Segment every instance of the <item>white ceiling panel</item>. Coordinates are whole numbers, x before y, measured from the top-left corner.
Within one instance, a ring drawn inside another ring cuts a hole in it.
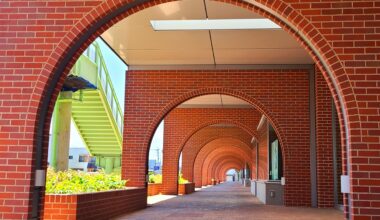
[[[213,58],[212,50],[208,49],[201,50],[195,49],[186,49],[182,50],[132,50],[118,51],[123,56],[121,57],[134,65],[182,65],[180,64],[188,65],[205,64],[209,65],[214,63]]]
[[[206,95],[197,97],[189,100],[183,103],[178,107],[180,108],[249,108],[252,106],[251,105],[243,100],[236,98],[232,96],[216,94],[211,94],[213,95]]]
[[[224,105],[250,105],[250,104],[243,100],[235,97],[226,95],[222,95],[222,100]]]
[[[211,49],[208,31],[194,31],[190,33],[187,31],[176,31],[174,35],[171,31],[164,31],[156,32],[152,30],[151,26],[147,27],[142,27],[131,29],[127,29],[124,31],[119,28],[110,30],[105,33],[103,37],[112,47],[116,49],[129,50],[139,50],[162,49],[192,49],[196,48],[205,49]]]
[[[282,30],[243,30],[193,31],[154,31],[150,24],[151,20],[206,19],[205,5],[202,0],[184,0],[161,4],[138,12],[119,22],[104,33],[102,37],[130,66],[139,65],[155,65],[208,64],[308,64],[313,63],[307,54],[292,37]],[[211,19],[229,19],[262,18],[262,17],[247,10],[231,4],[206,0],[207,15]],[[213,54],[215,54],[215,63]]]
[[[227,30],[211,30],[213,44],[214,48],[218,49],[223,48],[243,48],[247,49],[252,48],[262,49],[271,48],[297,48],[301,49],[300,45],[289,35],[285,31],[281,30],[241,30],[237,31]]]
[[[237,65],[239,64],[243,65],[254,64],[312,64],[313,62],[306,52],[302,49],[214,49],[216,64],[233,64]]]

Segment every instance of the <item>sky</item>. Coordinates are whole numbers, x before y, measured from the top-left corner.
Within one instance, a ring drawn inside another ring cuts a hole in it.
[[[120,105],[123,112],[124,112],[125,83],[127,66],[106,44],[102,39],[98,38],[96,41],[99,45],[104,58],[109,73]],[[157,149],[159,149],[160,160],[162,161],[163,137],[163,123],[161,123],[156,131],[152,141],[151,149],[149,159],[157,159]],[[85,148],[85,145],[82,140],[79,133],[72,122],[71,125],[70,144],[70,148]]]

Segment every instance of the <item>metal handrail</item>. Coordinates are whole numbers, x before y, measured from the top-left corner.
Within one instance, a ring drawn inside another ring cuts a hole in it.
[[[100,85],[104,93],[113,116],[119,131],[121,135],[123,131],[123,113],[119,104],[116,93],[113,86],[110,76],[98,43],[95,42],[89,46],[83,54],[84,55],[97,66],[97,72],[98,76],[97,79],[98,83],[98,87]],[[93,46],[95,54],[91,55],[91,48]]]

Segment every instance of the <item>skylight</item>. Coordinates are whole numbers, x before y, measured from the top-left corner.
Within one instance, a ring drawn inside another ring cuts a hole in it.
[[[277,29],[281,29],[281,27],[276,24],[268,19],[206,19],[202,20],[150,20],[152,26],[155,31],[173,31],[196,30],[254,30]]]

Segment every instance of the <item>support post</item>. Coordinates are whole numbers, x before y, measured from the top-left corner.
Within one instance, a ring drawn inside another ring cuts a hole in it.
[[[107,174],[112,173],[114,165],[114,158],[112,157],[106,157],[105,160],[106,160],[105,165],[105,171]]]
[[[316,113],[315,104],[316,100],[315,93],[315,72],[314,67],[309,70],[309,105],[310,127],[310,157],[311,189],[311,205],[312,207],[316,207],[318,206],[317,187],[317,162],[316,139]]]
[[[71,113],[72,107],[72,101],[66,102],[62,102],[62,100],[70,100],[72,97],[72,91],[66,92],[61,92],[54,108],[53,125],[52,137],[51,164],[54,169],[58,171],[63,171],[68,169],[68,163],[70,140]]]

